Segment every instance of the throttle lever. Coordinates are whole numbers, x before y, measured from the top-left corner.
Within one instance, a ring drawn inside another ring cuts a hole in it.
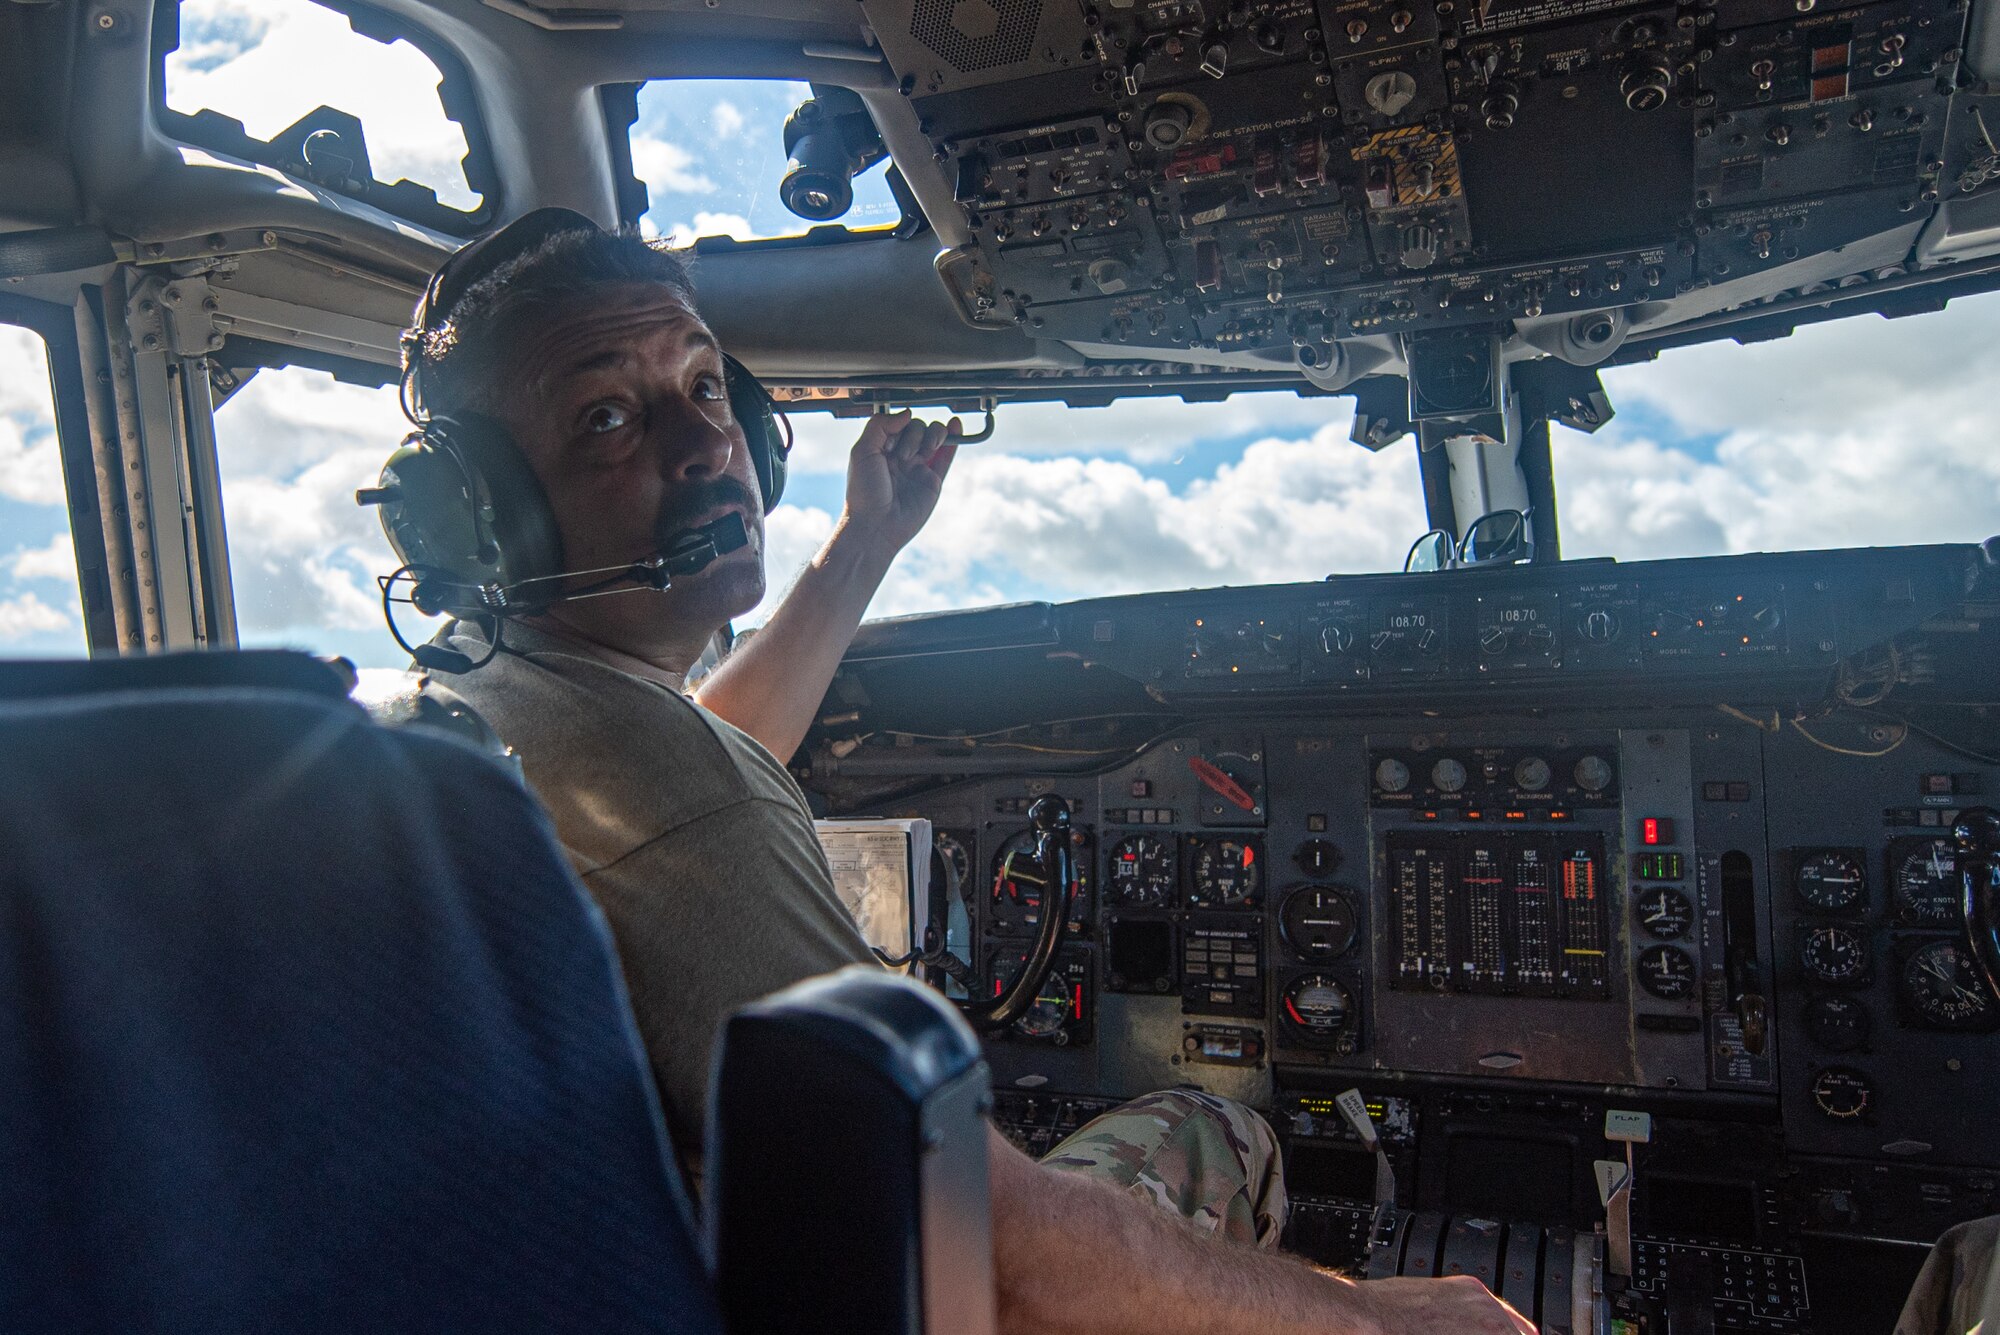
[[[1955,848],[1961,879],[1962,899],[1968,944],[1975,964],[1994,998],[2000,1001],[2000,812],[1982,806],[1962,809],[1953,825]]]

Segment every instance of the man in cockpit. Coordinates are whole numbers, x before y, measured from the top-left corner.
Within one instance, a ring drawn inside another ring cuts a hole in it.
[[[720,628],[764,596],[762,503],[744,432],[732,416],[719,347],[699,315],[681,261],[641,241],[544,210],[482,246],[476,275],[459,275],[448,309],[429,312],[416,347],[429,414],[485,421],[524,456],[552,511],[566,570],[618,567],[659,549],[673,535],[736,511],[751,540],[665,591],[559,602],[541,616],[510,623],[489,665],[443,679],[515,748],[584,883],[607,913],[678,1152],[697,1168],[713,1034],[737,1006],[802,979],[872,958],[838,900],[801,793],[780,761],[800,744],[864,610],[894,558],[929,519],[955,452],[951,430],[901,414],[872,418],[851,452],[845,509],[835,531],[763,628],[687,694],[686,675]],[[1141,1100],[1084,1129],[1038,1165],[993,1132],[990,1145],[996,1283],[1002,1328],[1014,1332],[1417,1332],[1494,1335],[1534,1329],[1470,1278],[1349,1283],[1273,1252],[1284,1210],[1274,1137],[1257,1115],[1219,1098],[1178,1091]],[[492,647],[475,624],[450,622],[434,643],[480,661]]]

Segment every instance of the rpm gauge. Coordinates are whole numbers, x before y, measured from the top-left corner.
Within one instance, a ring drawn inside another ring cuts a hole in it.
[[[1867,940],[1858,932],[1842,926],[1822,926],[1809,929],[1801,939],[1800,959],[1802,966],[1809,977],[1818,982],[1835,985],[1851,985],[1864,981],[1869,971],[1869,948]]]
[[[1036,833],[1025,829],[1006,839],[994,856],[991,881],[987,901],[987,931],[1002,935],[1033,933],[1039,927],[1046,884],[1036,852]],[[1088,915],[1088,885],[1083,837],[1080,832],[1072,832],[1076,880],[1073,890],[1068,931],[1073,934],[1081,931]]]
[[[1988,1028],[1996,1017],[1996,1005],[1966,948],[1954,939],[1928,942],[1909,953],[1902,966],[1898,983],[1907,1011],[1927,1025],[1949,1030],[1971,1030]]]
[[[1954,844],[1944,837],[1899,842],[1892,858],[1894,880],[1893,893],[1897,907],[1905,918],[1924,923],[1951,923],[1960,919],[1963,912],[1963,889],[1957,868]]]
[[[1249,841],[1218,839],[1196,843],[1191,863],[1190,903],[1199,907],[1253,907],[1260,901],[1262,881],[1262,856],[1256,844]]]
[[[1335,959],[1350,948],[1357,934],[1358,916],[1354,900],[1346,891],[1328,886],[1308,885],[1294,890],[1285,898],[1280,914],[1280,926],[1285,942],[1300,959],[1317,962]]]
[[[1794,885],[1800,899],[1810,907],[1826,911],[1841,911],[1854,908],[1864,900],[1866,893],[1866,877],[1861,861],[1850,853],[1839,850],[1821,850],[1805,854],[1800,860],[1794,874]]]
[[[1173,907],[1176,896],[1176,858],[1171,836],[1137,834],[1121,840],[1112,851],[1109,864],[1109,892],[1112,902],[1124,907],[1141,908]]]
[[[1353,1014],[1353,997],[1342,983],[1323,974],[1311,974],[1294,979],[1284,988],[1280,1009],[1289,1035],[1296,1041],[1316,1046],[1340,1046]]]

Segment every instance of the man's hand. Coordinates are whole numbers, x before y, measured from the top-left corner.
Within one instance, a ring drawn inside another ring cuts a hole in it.
[[[957,448],[956,439],[963,431],[956,416],[947,423],[922,422],[907,411],[870,417],[851,453],[842,536],[871,544],[884,556],[892,557],[914,538],[933,512]]]
[[[1423,1335],[1430,1332],[1449,1332],[1453,1335],[1537,1335],[1536,1327],[1507,1304],[1492,1295],[1480,1281],[1466,1274],[1437,1279],[1399,1278],[1368,1281],[1355,1285],[1352,1291],[1367,1318],[1366,1335]]]

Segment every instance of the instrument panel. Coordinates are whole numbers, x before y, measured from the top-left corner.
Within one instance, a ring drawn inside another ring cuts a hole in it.
[[[1969,625],[1966,575],[1936,549],[1869,554],[1811,579],[1776,557],[1619,572],[1533,571],[1107,599],[1060,609],[1043,662],[1140,681],[1181,719],[1129,754],[1081,773],[1009,771],[931,786],[881,812],[930,818],[966,909],[955,946],[987,989],[1013,976],[1044,891],[1019,875],[1028,804],[1053,792],[1073,808],[1079,873],[1059,966],[1032,1019],[988,1043],[1004,1126],[1046,1138],[1123,1097],[1189,1082],[1263,1109],[1286,1145],[1295,1250],[1358,1273],[1479,1273],[1531,1248],[1538,1304],[1605,1261],[1594,1163],[1625,1158],[1607,1127],[1650,1117],[1632,1200],[1633,1302],[1707,1292],[1723,1330],[1848,1329],[1812,1313],[1866,1307],[1826,1248],[1929,1242],[1948,1224],[1995,1207],[2000,1163],[1986,1126],[2000,1013],[1966,946],[1950,821],[2000,792],[2000,769],[1858,712],[1798,725],[1767,704],[1912,627]],[[1397,1185],[1390,1202],[1333,1097],[1352,1087],[1369,1099]],[[1617,667],[1578,650],[1615,617]],[[1359,670],[1323,665],[1387,633]],[[994,649],[994,671],[1023,682],[1015,649]],[[1411,664],[1428,659],[1425,694],[1411,697]],[[1757,1299],[1729,1297],[1754,1274]],[[1511,627],[1497,652],[1483,630]]]
[[[1947,174],[1954,97],[1968,7],[1960,0],[1815,5],[1773,0],[1501,0],[1421,5],[1395,0],[1059,0],[999,7],[921,0],[863,0],[866,14],[952,190],[971,241],[939,263],[968,317],[1096,347],[1250,352],[1344,384],[1362,371],[1342,344],[1384,334],[1431,338],[1445,360],[1462,350],[1455,338],[1544,322],[1566,331],[1548,350],[1593,365],[1615,346],[1628,313],[1733,282],[1751,297],[1786,288],[1785,267],[1876,237],[1898,262],[1945,189],[1978,190],[1984,178]],[[1488,386],[1443,376],[1411,399],[1416,417],[1478,409]]]

